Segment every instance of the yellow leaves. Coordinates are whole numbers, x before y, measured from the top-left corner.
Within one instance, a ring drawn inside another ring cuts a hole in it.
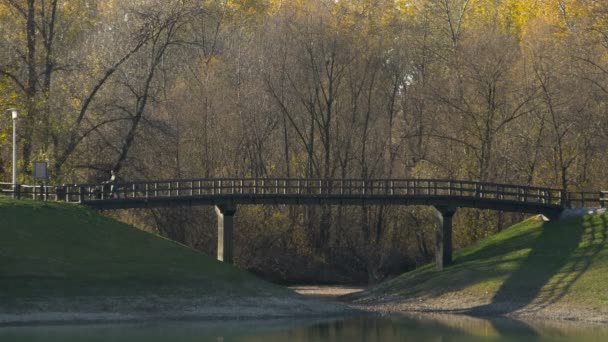
[[[480,28],[491,28],[520,37],[522,31],[530,20],[536,18],[540,11],[540,6],[538,1],[534,0],[506,0],[502,1],[486,0],[471,0],[468,5],[468,10],[466,14],[466,20],[467,26],[474,26]]]
[[[424,160],[418,162],[415,166],[411,168],[410,175],[407,177],[416,178],[420,178],[422,179],[427,178],[431,178],[435,175],[440,174],[440,171],[437,166]]]
[[[104,0],[106,1],[101,1],[97,4],[97,8],[100,14],[105,17],[110,18],[116,14],[118,10],[118,0]]]
[[[250,18],[267,13],[267,12],[271,7],[269,2],[264,0],[232,0],[228,1],[226,6],[230,9],[237,15]]]
[[[537,17],[539,15],[540,9],[537,1],[523,0],[507,0],[502,3],[499,9],[499,14],[500,20],[506,32],[512,33],[520,37],[522,32],[530,20]]]
[[[0,20],[2,20],[5,18],[10,16],[11,14],[10,10],[9,9],[6,4],[2,3],[0,3]]]
[[[408,16],[412,16],[416,15],[419,11],[419,10],[420,9],[415,6],[414,1],[408,0],[395,0],[395,4],[397,11],[403,15]]]
[[[82,102],[81,100],[77,98],[74,98],[70,101],[71,103],[72,108],[76,109],[81,107],[82,106]]]
[[[555,0],[549,1],[527,0],[505,0],[501,1],[489,0],[470,0],[467,6],[467,11],[465,17],[465,27],[489,28],[497,29],[521,39],[527,30],[541,22],[554,26],[564,32],[580,29],[583,30],[582,26],[587,25],[586,21],[602,11],[598,10],[598,6],[608,7],[608,3],[604,5],[597,5],[601,2],[582,0]],[[450,0],[450,8],[457,10],[464,0]],[[436,0],[425,0],[430,4]],[[403,0],[404,4],[410,2]],[[608,26],[608,22],[603,25]]]

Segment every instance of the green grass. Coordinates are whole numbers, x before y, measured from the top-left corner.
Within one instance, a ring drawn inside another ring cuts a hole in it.
[[[25,302],[62,298],[96,298],[106,296],[154,296],[158,297],[183,296],[194,298],[209,297],[228,297],[233,298],[277,294],[288,294],[286,290],[259,280],[251,275],[177,243],[102,216],[91,210],[74,205],[28,201],[14,201],[0,196],[0,307],[21,304]]]
[[[455,264],[440,272],[434,269],[434,265],[428,265],[387,282],[361,295],[365,297],[382,297],[389,295],[407,299],[431,299],[446,295],[483,299],[492,304],[511,303],[510,311],[533,304],[542,308],[552,304],[570,305],[608,312],[608,215],[598,215],[560,221],[553,223],[545,223],[535,217],[522,222],[472,247],[459,251],[455,255]]]

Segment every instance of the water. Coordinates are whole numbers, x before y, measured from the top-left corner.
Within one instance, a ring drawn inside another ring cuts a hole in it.
[[[301,321],[285,320],[267,321],[158,322],[119,324],[55,326],[38,326],[4,327],[0,328],[0,341],[29,342],[38,341],[91,342],[112,341],[149,342],[164,341],[177,342],[212,341],[217,342],[240,341],[287,341],[291,342],[316,341],[346,341],[350,342],[365,341],[485,341],[489,340],[494,341],[608,341],[608,325],[593,325],[562,322],[524,322],[504,319],[496,320],[484,320],[461,316],[428,316],[415,318],[399,316],[382,317],[374,316],[363,316],[345,320],[323,321]]]

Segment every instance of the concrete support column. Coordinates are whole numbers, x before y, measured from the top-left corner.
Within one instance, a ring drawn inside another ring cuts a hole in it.
[[[219,205],[215,207],[218,220],[218,235],[217,256],[218,260],[231,264],[233,263],[233,258],[234,218],[237,208],[233,205]]]
[[[443,207],[437,206],[436,208],[439,213],[438,217],[440,222],[436,230],[436,246],[435,253],[437,270],[443,270],[443,268],[452,264],[452,253],[453,249],[452,244],[452,219],[457,209],[453,207]]]

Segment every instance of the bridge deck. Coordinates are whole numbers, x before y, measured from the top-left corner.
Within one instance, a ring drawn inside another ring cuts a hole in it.
[[[533,213],[566,208],[578,203],[582,206],[606,206],[608,194],[600,193],[566,193],[558,189],[503,184],[453,180],[426,179],[284,179],[218,178],[214,179],[189,179],[103,184],[80,184],[60,186],[36,187],[21,185],[18,190],[20,195],[46,199],[81,203],[95,208],[112,209],[193,205],[250,204],[322,205],[431,205],[468,207]],[[2,183],[5,191],[13,192],[12,188],[7,190],[6,183]]]

